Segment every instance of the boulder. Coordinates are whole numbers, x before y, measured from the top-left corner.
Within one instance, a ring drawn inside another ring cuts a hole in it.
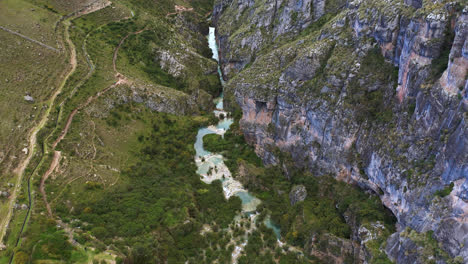
[[[27,95],[23,97],[25,98],[24,99],[28,102],[34,102],[34,100],[32,96],[28,95]]]

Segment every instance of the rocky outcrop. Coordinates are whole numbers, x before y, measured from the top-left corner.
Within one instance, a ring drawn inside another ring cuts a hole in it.
[[[303,185],[295,185],[290,192],[289,196],[291,205],[295,205],[296,203],[304,201],[307,196],[307,191],[305,186]]]
[[[177,115],[192,115],[200,113],[200,111],[209,111],[212,107],[212,96],[203,90],[200,90],[198,94],[194,94],[190,95],[164,86],[140,83],[131,83],[127,85],[120,85],[109,91],[109,95],[104,99],[104,103],[100,104],[95,104],[86,111],[92,115],[98,117],[104,117],[108,115],[112,109],[122,104],[133,103],[141,104],[153,111],[167,113]]]
[[[333,263],[337,264],[348,263],[363,263],[365,259],[365,253],[360,247],[357,243],[344,239],[328,234],[322,235],[313,235],[310,240],[306,246],[306,253],[317,257],[325,263]]]
[[[223,72],[227,77],[232,77],[244,67],[253,61],[261,49],[275,41],[298,35],[313,22],[318,20],[327,12],[335,12],[347,2],[343,0],[330,1],[320,0],[308,0],[296,1],[292,0],[278,1],[267,0],[257,1],[245,0],[237,1],[229,1],[225,0],[216,2],[214,12],[214,21],[217,26],[218,35],[220,44],[221,61],[220,61]],[[224,17],[231,17],[232,23],[217,22]],[[243,21],[249,21],[249,23],[243,23]]]
[[[334,263],[338,264],[347,263],[371,263],[378,262],[378,254],[379,249],[374,246],[382,235],[383,232],[386,232],[384,225],[378,222],[362,225],[354,230],[354,239],[351,240],[340,238],[328,233],[322,234],[314,234],[310,236],[310,239],[305,246],[305,252],[319,258],[325,263]]]
[[[26,95],[25,97],[24,95],[24,100],[28,102],[34,102],[34,98],[32,96],[28,95]]]
[[[153,111],[168,113],[178,115],[194,115],[213,110],[213,97],[218,95],[221,85],[218,73],[218,63],[212,58],[212,53],[208,46],[206,37],[209,27],[204,18],[193,14],[193,9],[183,9],[186,7],[175,5],[176,13],[169,14],[165,18],[171,25],[170,30],[164,33],[164,40],[157,44],[151,43],[151,62],[160,67],[160,71],[152,69],[148,75],[149,79],[135,78],[133,73],[123,73],[129,80],[125,80],[125,85],[116,86],[108,92],[110,96],[105,99],[105,103],[98,108],[90,111],[97,116],[101,116],[118,105],[132,102],[141,104]]]
[[[309,170],[318,175],[331,174],[341,180],[359,185],[380,195],[382,201],[397,217],[401,229],[388,240],[386,250],[390,257],[400,263],[421,263],[422,258],[418,251],[417,235],[410,236],[401,231],[408,227],[416,234],[428,234],[440,244],[447,256],[433,255],[434,260],[443,261],[457,257],[468,263],[468,128],[466,123],[468,106],[467,88],[468,56],[468,9],[459,2],[437,1],[427,2],[419,9],[408,8],[407,3],[417,8],[419,1],[369,1],[365,0],[349,2],[331,1],[263,1],[223,0],[216,3],[214,20],[217,25],[222,67],[225,77],[230,79],[226,88],[227,97],[240,106],[243,114],[241,125],[246,138],[266,164],[279,164],[284,162],[275,154],[278,150],[289,153],[295,166]],[[404,254],[407,249],[415,254]]]
[[[405,4],[406,4],[415,8],[421,8],[423,3],[423,1],[421,0],[405,0]]]

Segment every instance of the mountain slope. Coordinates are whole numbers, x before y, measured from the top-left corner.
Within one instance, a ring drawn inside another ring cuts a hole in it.
[[[385,252],[398,263],[423,263],[428,259],[468,261],[467,202],[468,170],[468,137],[466,122],[468,106],[467,88],[468,56],[467,52],[468,18],[465,1],[409,1],[405,3],[401,1],[238,1],[224,0],[215,3],[215,16],[223,73],[228,78],[227,93],[232,109],[239,105],[242,111],[241,128],[247,140],[266,164],[278,165],[288,174],[295,169],[307,170],[316,175],[331,175],[337,179],[374,191],[398,219],[398,231],[387,242]],[[314,237],[313,232],[304,235]]]
[[[168,259],[179,261],[199,257],[206,245],[198,245],[189,253],[170,245],[201,240],[199,230],[203,223],[217,223],[222,226],[228,223],[239,206],[235,198],[227,201],[218,185],[206,185],[199,181],[193,162],[192,148],[197,128],[210,120],[206,114],[212,109],[212,98],[221,92],[216,63],[212,58],[206,38],[208,31],[206,15],[212,7],[212,1],[177,2],[171,1],[87,1],[25,0],[20,3],[2,2],[1,12],[11,18],[5,27],[44,44],[40,44],[2,29],[2,46],[6,46],[11,53],[0,52],[8,67],[2,68],[8,83],[6,93],[28,82],[37,84],[27,93],[32,99],[9,95],[2,97],[2,110],[8,101],[17,103],[9,111],[16,114],[2,116],[1,142],[9,142],[2,145],[2,190],[1,204],[5,246],[0,253],[0,263],[52,262],[75,263],[130,261],[164,262]],[[22,45],[15,48],[15,44],[21,37],[27,49],[34,49],[31,57],[37,55],[49,64],[28,64],[29,52],[21,52]],[[28,18],[40,28],[36,31],[26,31]],[[25,79],[17,78],[13,80],[9,76],[24,72],[32,75]],[[12,171],[19,164],[25,164],[22,171]],[[24,138],[31,138],[30,146],[24,145]],[[28,120],[17,116],[22,112],[28,115]],[[201,189],[211,190],[208,194],[198,193]],[[183,192],[175,182],[180,182],[185,187]],[[10,130],[10,123],[22,129]],[[48,49],[44,45],[56,48],[58,52]],[[27,147],[27,153],[20,154],[23,147]],[[10,210],[11,219],[3,216]],[[136,211],[141,222],[134,220]],[[188,7],[180,12],[181,5]],[[8,20],[2,15],[2,23]],[[44,80],[35,75],[44,75]],[[14,57],[18,59],[10,65]]]

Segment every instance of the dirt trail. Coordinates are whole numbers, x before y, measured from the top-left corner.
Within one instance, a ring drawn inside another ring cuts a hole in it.
[[[58,144],[64,139],[68,132],[72,123],[74,116],[81,110],[88,106],[92,102],[101,96],[109,90],[119,85],[124,84],[129,84],[130,82],[125,76],[117,71],[116,66],[116,61],[118,56],[118,52],[121,46],[127,38],[131,35],[136,35],[141,33],[147,29],[143,29],[138,31],[127,34],[124,38],[122,38],[115,50],[113,56],[113,66],[116,78],[118,79],[115,83],[108,87],[103,90],[99,91],[96,95],[89,97],[84,103],[80,105],[71,112],[68,118],[64,128],[60,136],[56,139],[52,145],[52,150],[55,150]],[[45,190],[45,182],[57,165],[59,160],[60,156],[56,157],[55,155],[61,152],[55,151],[54,159],[46,173],[42,176],[40,190],[49,215],[51,218],[53,215],[49,202],[48,204],[47,196]]]
[[[69,28],[70,24],[68,20],[64,21],[65,28],[64,33],[64,37],[70,49],[70,60],[68,69],[65,70],[64,77],[60,85],[47,101],[47,108],[38,124],[32,128],[28,141],[28,153],[26,157],[13,172],[16,174],[16,181],[10,199],[8,206],[8,212],[5,218],[0,221],[0,249],[5,248],[3,241],[10,221],[12,216],[14,204],[21,186],[25,170],[35,153],[35,149],[37,141],[37,133],[43,128],[47,121],[56,98],[61,92],[66,82],[76,69],[77,64],[75,47],[69,36]],[[99,5],[93,5],[86,9],[79,12],[75,18],[87,14],[94,12],[111,4],[110,2],[106,1]]]
[[[129,33],[123,38],[121,40],[115,50],[113,56],[113,67],[115,74],[116,72],[116,77],[123,76],[122,74],[117,71],[116,67],[116,63],[118,55],[119,50],[122,45],[129,36],[134,35],[138,35],[148,29],[145,28],[141,30],[135,32]]]
[[[92,102],[104,94],[109,90],[119,85],[123,84],[127,84],[131,83],[125,76],[117,71],[116,67],[116,63],[119,49],[124,42],[129,36],[134,34],[136,35],[141,33],[146,30],[146,28],[139,31],[130,33],[123,38],[121,40],[115,50],[113,56],[113,66],[115,74],[117,81],[113,84],[103,90],[99,91],[96,95],[89,97],[84,103],[80,105],[71,112],[68,118],[65,126],[60,135],[54,142],[52,145],[52,149],[54,152],[54,156],[51,164],[48,170],[44,174],[41,179],[40,187],[40,191],[42,195],[44,203],[45,203],[49,217],[53,218],[53,213],[50,205],[47,199],[47,195],[45,191],[45,183],[49,177],[59,164],[61,156],[61,152],[55,150],[58,144],[64,139],[67,134],[69,130],[74,117],[78,112],[88,106]],[[68,237],[68,241],[75,246],[82,248],[84,247],[74,240],[74,234],[73,229],[67,224],[58,219],[57,224],[63,228]],[[116,258],[117,256],[110,253],[108,253]]]
[[[168,13],[167,12],[166,17],[184,12],[192,12],[195,10],[192,8],[187,8],[183,6],[177,5],[174,6],[175,12]]]
[[[60,151],[56,151],[55,150],[53,159],[51,165],[47,171],[46,171],[41,180],[40,185],[40,192],[42,193],[43,199],[47,209],[47,211],[50,217],[52,217],[52,211],[50,206],[48,202],[47,201],[47,196],[45,190],[45,182],[57,167],[59,163],[61,157],[61,153]]]
[[[58,144],[62,141],[67,134],[68,132],[74,117],[78,112],[87,106],[93,101],[100,96],[117,85],[122,84],[118,82],[121,80],[99,92],[95,95],[90,97],[82,104],[73,110],[70,114],[68,118],[65,126],[60,135],[52,145],[52,149],[55,149]]]
[[[82,104],[73,110],[70,114],[68,118],[65,126],[60,135],[52,145],[52,149],[55,149],[58,144],[62,141],[67,134],[69,130],[74,117],[78,112],[87,106],[93,101],[111,89],[118,85],[125,84],[129,84],[130,82],[124,75],[117,71],[116,64],[119,49],[126,39],[131,35],[136,35],[141,33],[147,29],[143,29],[136,32],[129,33],[123,38],[121,40],[115,50],[113,56],[113,67],[115,74],[115,76],[118,80],[112,85],[99,92],[95,95],[90,97]]]
[[[3,246],[3,239],[5,234],[12,215],[13,207],[16,200],[17,195],[19,191],[26,167],[28,166],[32,158],[35,153],[35,149],[37,140],[37,134],[43,127],[47,121],[49,115],[52,108],[53,103],[58,95],[61,91],[65,83],[69,76],[73,73],[76,68],[76,53],[74,47],[70,46],[70,64],[71,68],[66,74],[64,79],[62,83],[49,100],[47,109],[37,126],[33,128],[30,134],[28,142],[28,152],[27,156],[19,165],[13,172],[17,175],[15,186],[11,195],[9,205],[9,210],[7,216],[2,220],[0,228],[0,241],[2,244],[0,247]],[[69,39],[67,31],[65,31],[66,38],[69,45],[71,42]]]
[[[41,42],[28,37],[22,34],[4,27],[2,26],[0,26],[0,30],[1,29],[5,31],[18,36],[32,42],[37,44],[45,48],[52,50],[56,52],[60,52],[61,51],[57,49]]]

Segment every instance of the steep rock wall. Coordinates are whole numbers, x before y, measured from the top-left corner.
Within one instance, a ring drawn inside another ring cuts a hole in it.
[[[412,235],[430,231],[430,237],[439,241],[449,256],[468,261],[468,129],[466,125],[468,105],[467,89],[468,53],[468,10],[465,2],[428,1],[420,8],[419,1],[406,1],[411,7],[400,1],[272,1],[221,0],[216,3],[214,20],[217,26],[223,72],[230,80],[226,89],[229,96],[239,104],[243,114],[241,125],[248,142],[254,145],[257,153],[267,165],[282,163],[275,154],[277,149],[290,153],[295,166],[307,169],[317,174],[331,174],[340,179],[373,190],[381,196],[382,202],[398,217],[399,231],[388,240],[386,252],[399,263],[420,263],[432,257],[442,261],[443,257],[433,255],[426,245]]]

